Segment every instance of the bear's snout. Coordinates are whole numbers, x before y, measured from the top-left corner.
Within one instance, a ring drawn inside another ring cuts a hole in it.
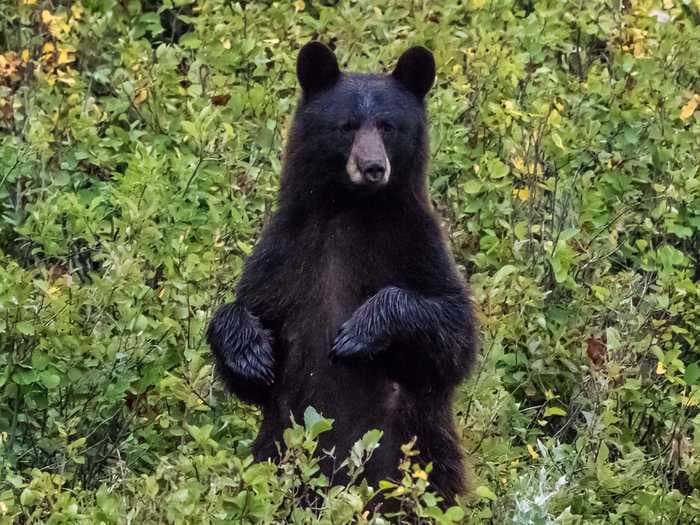
[[[360,185],[376,187],[383,186],[388,183],[391,168],[380,132],[376,127],[362,127],[356,133],[346,167],[347,172],[352,182]]]
[[[367,183],[374,184],[379,183],[383,180],[386,169],[383,162],[378,160],[371,160],[367,161],[362,161],[358,162],[359,168],[364,179]]]

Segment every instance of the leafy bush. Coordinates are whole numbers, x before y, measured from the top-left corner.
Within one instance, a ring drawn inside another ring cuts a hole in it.
[[[697,0],[556,2],[540,0],[483,0],[432,2],[239,2],[212,0],[189,3],[24,0],[0,5],[0,333],[0,523],[385,522],[412,519],[504,523],[689,523],[700,520],[700,362],[700,178],[697,159],[700,148],[700,4]],[[445,221],[456,259],[469,274],[481,318],[483,352],[477,369],[456,400],[456,417],[473,464],[473,492],[460,506],[442,513],[407,445],[402,481],[371,488],[361,482],[361,465],[380,440],[378,432],[365,435],[349,463],[356,482],[340,487],[316,473],[315,436],[331,422],[311,412],[285,435],[289,449],[282,464],[253,464],[249,452],[259,413],[227,396],[215,378],[202,332],[215,306],[231,298],[234,283],[275,201],[285,129],[296,98],[294,63],[298,47],[312,38],[337,43],[340,63],[357,70],[388,70],[405,47],[420,42],[435,50],[439,79],[430,99],[432,138],[431,194]],[[399,501],[404,517],[363,509],[379,490]]]

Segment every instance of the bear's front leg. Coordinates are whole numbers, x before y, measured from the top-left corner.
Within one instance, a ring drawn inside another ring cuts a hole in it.
[[[330,352],[330,357],[335,360],[346,361],[371,358],[395,347],[401,348],[401,355],[389,356],[401,362],[400,370],[411,370],[411,376],[420,375],[424,381],[438,383],[444,386],[459,383],[467,373],[474,356],[474,321],[467,295],[458,289],[454,293],[428,297],[412,291],[396,287],[385,287],[365,302],[341,327]]]
[[[258,318],[251,313],[239,302],[223,305],[217,312],[210,323],[207,332],[207,338],[217,362],[219,371],[232,393],[245,401],[259,404],[265,401],[268,388],[274,381],[273,365],[274,361],[270,335],[263,327]]]

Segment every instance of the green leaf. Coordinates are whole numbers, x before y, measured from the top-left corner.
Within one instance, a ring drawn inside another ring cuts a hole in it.
[[[23,506],[28,507],[32,507],[43,498],[42,494],[38,491],[27,488],[22,491],[20,497],[20,501]]]
[[[191,33],[187,33],[181,38],[180,43],[183,47],[193,49],[198,49],[201,45],[202,41]]]
[[[554,144],[559,148],[564,151],[565,151],[566,148],[564,146],[561,138],[556,132],[552,132],[551,137]]]
[[[317,412],[315,408],[310,406],[305,409],[303,416],[304,421],[304,425],[307,430],[310,430],[313,425],[317,422],[323,419],[321,415]]]
[[[60,376],[53,372],[47,370],[40,373],[39,375],[39,379],[44,386],[49,389],[55,388],[60,384],[61,380]]]
[[[399,486],[395,483],[387,480],[380,480],[379,483],[379,487],[381,490],[385,490],[394,489]]]
[[[614,327],[607,327],[606,330],[606,338],[607,346],[608,350],[614,350],[619,348],[622,346],[620,334],[618,330]]]
[[[475,493],[480,497],[484,499],[488,499],[492,501],[496,501],[497,497],[493,491],[489,487],[484,485],[481,485],[476,488]]]
[[[470,179],[463,183],[461,187],[463,192],[470,195],[477,194],[483,191],[483,186],[482,182],[477,179]]]
[[[333,420],[325,418],[318,413],[314,408],[309,406],[304,413],[304,427],[312,439],[316,438],[319,435],[332,429],[333,424]]]
[[[293,449],[299,447],[304,441],[304,428],[298,425],[297,426],[290,428],[285,429],[283,433],[283,440],[287,448]]]
[[[361,440],[363,446],[365,450],[370,450],[374,449],[378,447],[383,433],[381,430],[374,429],[369,431],[364,434]]]
[[[516,271],[516,267],[512,265],[505,265],[499,269],[494,276],[492,280],[492,283],[494,286],[498,284],[507,276]]]
[[[492,159],[488,164],[488,171],[491,177],[491,178],[498,179],[505,177],[509,172],[509,167],[498,159]]]
[[[34,335],[35,331],[34,324],[30,321],[20,321],[15,326],[16,330],[20,333],[27,336]]]
[[[700,378],[700,362],[696,361],[686,366],[684,376],[684,380],[687,385],[697,385]]]
[[[544,411],[544,417],[557,416],[566,416],[567,412],[563,409],[558,407],[546,407]]]
[[[463,519],[465,515],[464,511],[461,507],[455,506],[451,506],[445,513],[445,518],[453,522],[459,522]]]

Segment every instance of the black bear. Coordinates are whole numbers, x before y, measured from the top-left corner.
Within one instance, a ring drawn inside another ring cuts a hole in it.
[[[405,51],[391,75],[342,73],[331,49],[314,41],[301,48],[296,70],[302,91],[287,142],[277,210],[246,263],[234,303],[221,306],[209,325],[208,338],[221,376],[235,395],[262,408],[263,421],[253,449],[257,459],[273,458],[292,414],[298,422],[309,405],[335,421],[333,431],[323,436],[322,446],[336,448],[338,462],[368,429],[382,429],[383,441],[364,470],[369,482],[395,478],[401,457],[400,446],[416,436],[421,461],[434,464],[429,481],[449,502],[465,488],[463,456],[453,424],[452,393],[470,370],[476,351],[475,321],[468,291],[449,254],[427,192],[426,167],[428,146],[425,98],[435,79],[435,64],[431,52],[418,46]],[[333,464],[321,463],[328,475]]]

